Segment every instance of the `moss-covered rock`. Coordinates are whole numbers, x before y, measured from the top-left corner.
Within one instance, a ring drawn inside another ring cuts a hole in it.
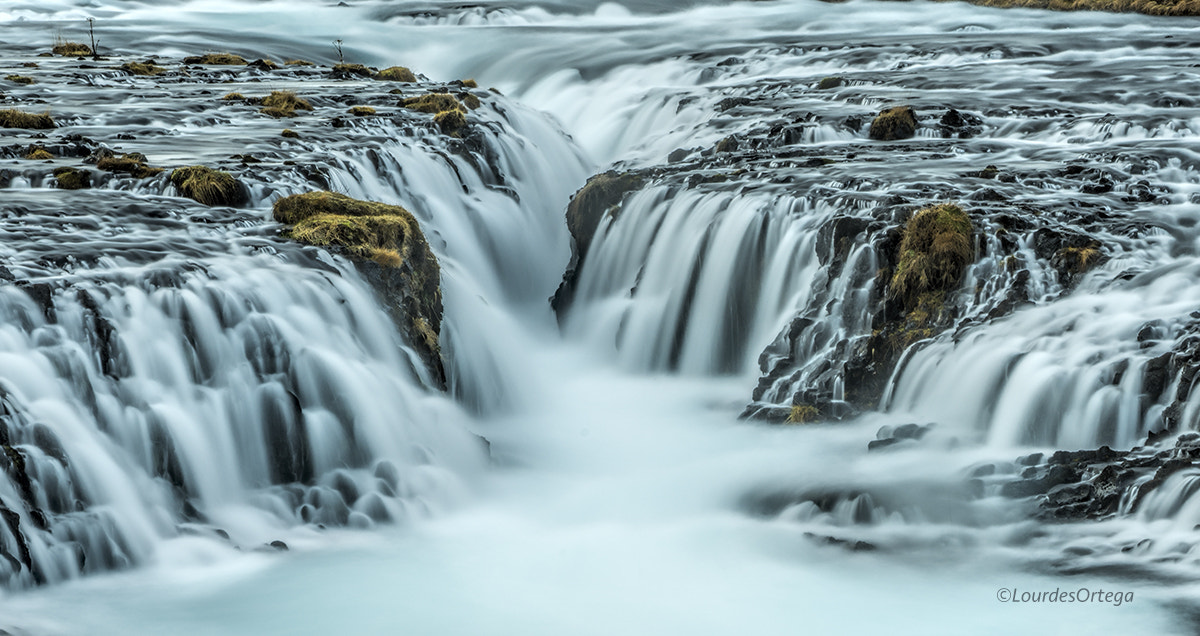
[[[52,154],[42,146],[36,146],[28,149],[23,156],[24,159],[29,160],[50,160],[54,159],[54,155]]]
[[[475,79],[466,79],[461,81],[462,86],[469,88],[478,88],[478,84]]]
[[[2,109],[0,112],[0,127],[7,128],[46,129],[51,129],[57,127],[52,117],[47,113],[36,114],[23,112],[15,109]]]
[[[281,132],[281,136],[287,138],[298,138],[301,136],[296,131],[289,129],[285,129]]]
[[[332,69],[334,75],[342,77],[354,77],[371,78],[375,73],[367,66],[360,64],[347,64],[343,63],[335,65]]]
[[[481,105],[481,100],[474,95],[468,92],[463,92],[459,94],[459,98],[464,105],[470,110],[477,110]]]
[[[311,245],[339,247],[357,259],[358,268],[380,293],[385,306],[410,343],[421,356],[439,383],[444,382],[438,339],[442,310],[439,265],[414,216],[402,207],[355,199],[334,192],[312,192],[282,198],[274,203],[273,212],[275,220],[293,226],[284,232],[284,236]]]
[[[377,112],[372,106],[352,106],[348,111],[349,114],[357,116],[369,116],[377,114]]]
[[[207,65],[242,66],[247,64],[246,60],[238,55],[226,52],[220,53],[211,53],[198,56],[192,56],[186,57],[182,60],[184,64]]]
[[[415,75],[409,68],[398,66],[394,66],[382,70],[375,76],[377,80],[410,83],[418,82]]]
[[[36,83],[36,80],[32,77],[13,74],[5,76],[5,80],[23,85],[30,85]]]
[[[462,136],[462,131],[466,128],[467,124],[466,118],[463,112],[459,110],[448,110],[437,113],[434,117],[434,121],[438,126],[441,131],[445,134],[457,137]]]
[[[128,153],[119,155],[106,156],[99,159],[96,164],[97,169],[110,172],[126,173],[136,178],[146,178],[162,172],[165,169],[152,167],[147,164],[147,158],[142,153]]]
[[[965,211],[953,204],[939,204],[918,211],[905,225],[900,246],[900,254],[890,285],[890,295],[902,301],[907,310],[917,306],[919,297],[929,292],[944,292],[953,288],[960,280],[963,270],[973,257],[972,224]]]
[[[68,167],[61,167],[55,169],[52,173],[55,178],[60,189],[73,190],[84,189],[90,187],[91,183],[91,179],[90,174],[86,171]]]
[[[817,85],[817,90],[827,90],[844,86],[845,82],[844,78],[831,76],[832,77],[825,77],[820,80]]]
[[[402,101],[400,105],[405,108],[431,114],[435,114],[447,111],[455,110],[466,112],[466,108],[452,95],[448,93],[430,93],[418,97],[408,98]]]
[[[1064,247],[1057,251],[1051,261],[1052,266],[1056,269],[1071,275],[1077,275],[1085,273],[1101,263],[1104,258],[1097,241],[1082,247]]]
[[[880,112],[871,123],[869,134],[871,139],[886,141],[910,138],[914,136],[918,124],[914,110],[907,106],[888,108]]]
[[[156,76],[164,72],[167,69],[148,62],[144,63],[134,62],[127,62],[119,68],[124,72],[131,75],[140,76]]]
[[[205,166],[188,166],[173,170],[169,178],[171,182],[183,196],[209,206],[236,206],[244,202],[246,198],[245,187],[230,174],[226,172],[214,170]]]
[[[297,110],[311,111],[312,107],[307,101],[299,97],[292,91],[272,91],[270,95],[262,99],[260,103],[263,107],[260,112],[276,118],[287,118],[295,116]]]
[[[309,61],[298,59],[294,59],[285,61],[285,65],[292,66],[313,66],[314,64]]]
[[[953,204],[940,204],[923,209],[914,214],[905,225],[893,259],[896,264],[892,273],[884,270],[877,279],[877,285],[884,289],[890,309],[869,336],[854,342],[844,369],[845,401],[857,408],[874,408],[904,351],[916,343],[935,337],[954,324],[955,309],[949,301],[954,290],[960,283],[963,272],[973,257],[972,224],[966,212]]]
[[[224,95],[221,99],[224,101],[245,101],[246,99],[244,95],[238,92],[231,92]]]
[[[92,49],[87,45],[81,43],[65,41],[60,41],[51,49],[54,55],[69,57],[81,57],[94,55]]]

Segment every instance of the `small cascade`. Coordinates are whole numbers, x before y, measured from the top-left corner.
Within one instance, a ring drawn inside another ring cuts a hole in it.
[[[277,538],[289,526],[304,523],[366,526],[405,518],[445,504],[484,457],[479,442],[462,428],[459,410],[425,388],[419,362],[409,359],[390,322],[350,270],[331,272],[281,265],[271,256],[228,255],[173,269],[126,264],[98,278],[76,280],[68,290],[43,297],[42,307],[15,286],[0,289],[0,358],[3,362],[1,433],[7,463],[0,479],[0,502],[7,524],[0,532],[9,554],[23,554],[21,563],[0,568],[7,586],[58,581],[83,573],[125,567],[151,559],[159,542],[187,532],[217,533],[240,545],[261,545]]]

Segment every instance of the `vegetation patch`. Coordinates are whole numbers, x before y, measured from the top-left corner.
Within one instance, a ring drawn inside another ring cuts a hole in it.
[[[128,154],[117,155],[101,158],[96,165],[98,169],[110,172],[126,173],[136,178],[145,178],[163,172],[162,168],[151,167],[147,165],[147,158],[142,153],[126,153]]]
[[[313,66],[313,63],[305,60],[295,59],[285,61],[285,65],[292,66]]]
[[[409,109],[432,114],[453,110],[466,111],[465,107],[452,95],[448,93],[431,93],[416,97],[404,99],[400,105]]]
[[[298,138],[301,136],[296,131],[289,129],[284,128],[280,135],[286,138]]]
[[[372,260],[387,267],[397,267],[403,264],[418,237],[421,244],[426,243],[414,216],[402,207],[354,199],[339,193],[323,191],[289,196],[279,200],[273,205],[273,215],[277,221],[294,226],[285,232],[285,236],[308,244],[324,246],[335,245],[346,248],[352,255]]]
[[[52,117],[47,113],[37,114],[27,113],[14,109],[4,109],[0,111],[0,127],[7,128],[48,129],[55,128],[56,125]]]
[[[224,101],[244,101],[246,100],[245,96],[238,92],[230,92],[223,96],[222,99]]]
[[[796,404],[791,406],[789,414],[784,423],[793,424],[803,424],[815,422],[819,418],[820,414],[819,409],[815,406],[804,404]]]
[[[164,72],[165,68],[149,63],[128,62],[119,67],[122,71],[134,76],[156,76]]]
[[[248,63],[239,55],[224,52],[222,53],[211,53],[199,56],[192,56],[186,57],[181,61],[185,64],[240,66]]]
[[[30,85],[35,83],[35,79],[31,77],[27,76],[23,76],[14,74],[9,75],[5,76],[5,80],[19,84],[26,85]]]
[[[418,81],[415,75],[409,68],[398,66],[394,66],[382,70],[375,76],[378,80],[399,82],[412,83]]]
[[[466,79],[461,82],[464,87],[471,88],[478,88],[478,83],[473,79]]]
[[[917,307],[921,296],[930,292],[943,292],[951,289],[959,282],[964,268],[972,259],[973,254],[971,221],[965,211],[953,204],[939,204],[919,211],[907,222],[903,230],[898,263],[889,288],[892,297],[900,299],[907,310]]]
[[[93,51],[88,45],[80,43],[65,41],[58,41],[52,49],[54,55],[69,57],[83,57],[93,55]]]
[[[376,111],[373,107],[367,106],[354,106],[349,109],[349,113],[356,116],[366,116],[375,115]]]
[[[869,134],[871,139],[886,141],[910,138],[914,136],[918,123],[913,108],[906,106],[888,108],[880,112],[871,123]]]
[[[245,201],[245,193],[243,186],[233,176],[226,172],[214,170],[205,166],[188,166],[173,170],[169,177],[171,182],[183,196],[209,206],[235,206]]]
[[[54,155],[41,146],[37,146],[35,147],[31,147],[23,156],[24,159],[29,160],[50,160],[54,159]]]
[[[341,63],[334,66],[332,70],[334,74],[346,76],[355,76],[369,78],[373,76],[374,72],[369,68],[361,64],[349,64]]]
[[[462,130],[468,125],[464,113],[459,110],[447,110],[435,114],[434,121],[438,126],[441,131],[445,134],[457,137],[461,136]]]
[[[294,117],[297,110],[312,111],[312,107],[307,101],[298,97],[293,91],[273,91],[270,95],[260,100],[263,107],[260,112],[276,118]]]
[[[90,187],[91,183],[90,174],[86,171],[68,167],[55,168],[52,173],[56,179],[59,189],[72,190],[84,189]]]
[[[1085,246],[1079,247],[1064,247],[1058,250],[1051,259],[1051,265],[1056,269],[1072,277],[1085,273],[1103,262],[1104,258],[1099,242],[1093,242]]]

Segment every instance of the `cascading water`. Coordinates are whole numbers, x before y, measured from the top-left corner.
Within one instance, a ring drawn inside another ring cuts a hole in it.
[[[944,3],[695,3],[558,1],[456,5],[375,0],[347,6],[189,1],[162,6],[107,0],[98,6],[20,0],[0,10],[6,69],[90,14],[113,51],[164,58],[226,48],[250,56],[338,61],[327,41],[342,39],[350,61],[408,65],[438,80],[473,77],[511,97],[475,90],[485,106],[468,114],[475,134],[456,141],[415,117],[346,118],[348,104],[395,107],[365,84],[338,84],[318,71],[210,70],[146,80],[45,59],[48,78],[5,95],[44,102],[73,132],[123,143],[161,165],[240,162],[251,200],[242,213],[183,204],[165,178],[106,177],[91,193],[60,193],[41,169],[7,154],[0,197],[0,259],[23,285],[0,287],[0,418],[6,424],[0,494],[0,576],[9,588],[61,583],[0,595],[0,626],[43,632],[315,633],[319,632],[756,633],[918,631],[905,615],[944,616],[951,633],[1044,632],[1047,620],[1084,629],[1189,633],[1190,626],[1162,604],[1188,604],[1189,586],[1162,590],[1119,575],[1195,581],[1195,470],[1160,471],[1168,451],[1132,448],[1163,429],[1195,430],[1200,398],[1192,396],[1195,293],[1197,77],[1188,70],[1192,23],[1140,17],[991,10]],[[412,210],[441,263],[446,395],[347,258],[279,238],[266,210],[277,197],[323,187]],[[916,207],[954,199],[973,215],[972,255],[938,325],[895,334],[887,286],[901,229]],[[1019,492],[1081,465],[1049,451],[1106,446],[1120,513],[1092,523],[1049,524]],[[562,209],[591,172],[608,166],[641,180],[603,214],[556,319],[547,302],[572,257]],[[1055,606],[1052,618],[995,601],[996,588],[1051,589],[1082,584],[1136,590],[1137,603]],[[255,95],[283,88],[309,93],[318,113],[286,123],[301,135],[289,141],[240,103],[212,103],[229,90]],[[865,139],[872,114],[894,103],[913,103],[922,121],[913,141],[878,144]],[[737,417],[805,416],[807,407],[840,423],[776,428]],[[869,348],[900,341],[894,366],[875,365]],[[280,538],[296,549],[286,557],[248,553]],[[1188,462],[1196,452],[1184,435],[1169,457]],[[125,574],[64,580],[135,565]]]

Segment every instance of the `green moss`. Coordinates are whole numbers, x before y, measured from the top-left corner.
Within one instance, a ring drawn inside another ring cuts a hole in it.
[[[368,78],[374,75],[371,69],[361,64],[343,64],[336,64],[332,69],[335,74],[350,75]]]
[[[462,81],[462,86],[469,88],[478,88],[478,83],[473,79],[466,79]]]
[[[459,110],[447,110],[435,114],[434,121],[443,133],[452,136],[461,136],[462,130],[466,127],[467,123],[464,113]]]
[[[237,92],[231,92],[224,95],[221,99],[224,101],[244,101],[247,99],[241,93]]]
[[[294,117],[296,110],[312,111],[312,107],[307,101],[298,97],[293,91],[273,91],[270,95],[262,99],[261,103],[264,107],[259,111],[276,118]]]
[[[211,53],[199,56],[190,56],[183,59],[183,64],[240,66],[248,64],[243,57],[238,55],[225,52],[221,53]]]
[[[277,201],[272,208],[276,221],[294,226],[285,233],[287,237],[309,244],[322,246],[335,245],[343,247],[356,256],[373,260],[385,266],[398,267],[404,262],[412,248],[415,237],[419,236],[424,249],[428,249],[415,218],[403,207],[353,199],[340,193],[326,192],[314,192],[286,197]]]
[[[34,78],[28,76],[24,76],[13,74],[5,76],[5,80],[24,85],[30,85],[35,83]]]
[[[38,63],[34,62],[25,62],[20,65],[25,68],[37,68],[39,67]]]
[[[300,134],[290,129],[285,129],[281,132],[281,136],[288,138],[300,138]]]
[[[245,199],[243,186],[229,173],[198,165],[174,169],[169,177],[171,182],[183,196],[209,206],[231,206],[241,204]]]
[[[55,169],[52,173],[56,179],[60,189],[73,190],[84,189],[90,187],[91,181],[89,172],[69,167],[61,167]]]
[[[418,81],[415,75],[409,68],[398,66],[394,66],[382,70],[375,76],[377,80],[411,83]]]
[[[120,70],[132,75],[141,76],[156,76],[164,72],[165,68],[149,63],[127,62],[120,67]]]
[[[275,220],[285,224],[296,225],[309,218],[320,215],[361,216],[411,216],[403,207],[354,199],[339,193],[324,191],[318,191],[286,197],[276,201],[273,207],[273,213]]]
[[[452,95],[447,93],[430,93],[418,97],[408,98],[402,101],[400,105],[409,109],[432,114],[455,110],[466,112],[466,108]]]
[[[907,310],[917,306],[920,298],[928,292],[943,292],[953,288],[960,280],[962,271],[973,257],[972,235],[973,229],[969,216],[960,208],[952,204],[941,204],[918,211],[905,225],[899,250],[899,258],[890,286],[891,297],[900,299]]]
[[[473,110],[478,109],[481,105],[480,99],[474,95],[468,92],[462,92],[459,96],[463,103],[468,109]]]
[[[805,404],[798,404],[792,406],[788,417],[786,418],[785,423],[792,424],[802,424],[811,423],[817,420],[820,415],[819,408]]]
[[[85,44],[65,41],[58,41],[52,49],[54,55],[69,57],[79,57],[90,56],[94,53],[91,48]]]
[[[96,165],[98,169],[110,172],[116,172],[127,173],[136,178],[145,178],[163,172],[163,168],[155,168],[147,165],[147,158],[139,152],[101,158]]]
[[[845,80],[840,77],[824,77],[819,82],[817,86],[817,90],[827,90],[840,87],[845,84]]]
[[[313,66],[313,63],[305,60],[295,59],[291,60],[287,60],[284,65],[293,66]]]
[[[50,160],[54,159],[54,155],[49,152],[43,147],[39,146],[30,149],[23,157],[25,160]]]
[[[880,112],[872,122],[869,132],[870,139],[886,141],[910,138],[914,136],[918,123],[913,108],[906,106],[886,109]]]
[[[369,106],[353,106],[347,111],[351,114],[357,116],[368,116],[376,114],[376,110]]]
[[[7,128],[50,129],[55,127],[56,125],[52,117],[47,113],[37,114],[27,113],[13,109],[4,109],[0,111],[0,127]]]

